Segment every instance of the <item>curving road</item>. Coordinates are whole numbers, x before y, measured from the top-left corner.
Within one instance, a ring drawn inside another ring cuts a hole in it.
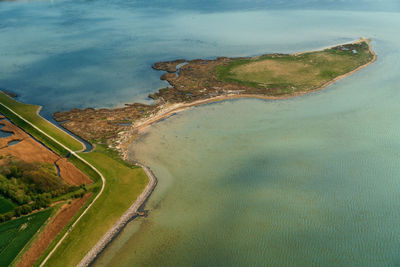
[[[4,103],[0,103],[0,105],[1,105],[7,109],[19,118],[50,139],[65,149],[70,153],[89,166],[101,177],[102,182],[102,186],[100,191],[96,196],[94,199],[77,219],[68,230],[64,235],[57,243],[55,247],[53,249],[47,256],[40,265],[40,267],[44,266],[44,265],[52,255],[62,242],[68,235],[70,232],[80,220],[87,212],[101,195],[103,193],[105,186],[106,181],[103,175],[92,165],[73,151],[45,132],[24,118],[9,107],[8,106],[3,104]]]
[[[144,190],[140,195],[130,207],[119,219],[113,226],[96,244],[85,256],[77,266],[78,267],[84,267],[89,266],[104,249],[113,239],[124,227],[135,215],[137,215],[138,210],[144,203],[151,194],[154,189],[156,185],[157,181],[155,177],[149,168],[140,163],[136,163],[136,165],[142,167],[149,179],[149,182]]]

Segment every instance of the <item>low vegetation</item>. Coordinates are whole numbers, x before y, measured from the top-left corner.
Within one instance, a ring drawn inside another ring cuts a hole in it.
[[[136,122],[163,112],[167,107],[177,103],[182,104],[190,104],[218,98],[248,96],[252,95],[265,98],[288,97],[309,92],[319,88],[344,74],[349,74],[359,67],[372,62],[376,57],[370,48],[369,41],[364,38],[350,44],[339,45],[329,49],[298,54],[270,54],[254,57],[247,57],[235,58],[221,57],[211,60],[198,59],[187,61],[181,59],[172,61],[154,63],[153,68],[164,72],[160,78],[166,80],[171,86],[161,89],[148,96],[156,101],[150,105],[136,103],[113,109],[97,109],[90,108],[82,110],[76,109],[66,112],[59,112],[55,114],[55,119],[63,123],[64,127],[85,139],[106,144],[113,147],[121,152],[125,152],[131,140],[126,136],[132,136],[132,125]]]
[[[53,166],[48,164],[38,163],[30,163],[10,157],[1,158],[0,175],[0,195],[2,198],[2,203],[8,202],[8,207],[4,212],[0,213],[0,222],[9,220],[13,217],[18,217],[22,215],[28,214],[34,210],[48,207],[53,199],[64,194],[76,191],[80,187],[67,185],[63,180],[59,178]]]
[[[35,213],[31,215],[25,216],[15,220],[0,224],[0,266],[8,266],[14,259],[18,254],[24,247],[29,240],[33,237],[40,227],[44,225],[46,221],[52,213],[52,209],[48,209],[43,211]]]
[[[234,60],[225,65],[217,66],[217,79],[227,82],[232,82],[251,87],[263,89],[273,95],[289,94],[303,91],[316,89],[331,80],[339,76],[347,73],[371,61],[373,57],[369,50],[368,44],[364,42],[359,43],[348,44],[327,49],[321,51],[289,55],[287,54],[279,54],[265,55],[260,57]]]
[[[16,205],[9,199],[5,198],[4,197],[0,195],[0,214],[6,213],[13,210]]]

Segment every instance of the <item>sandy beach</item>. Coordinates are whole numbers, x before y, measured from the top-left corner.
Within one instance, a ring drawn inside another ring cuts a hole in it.
[[[148,117],[134,123],[131,130],[120,135],[121,144],[125,142],[121,140],[130,140],[133,132],[141,133],[148,127],[155,123],[164,119],[176,113],[181,112],[189,108],[209,103],[222,101],[232,99],[249,98],[253,98],[271,100],[276,100],[287,99],[315,92],[320,91],[342,79],[352,75],[357,72],[373,63],[377,60],[377,56],[371,47],[369,42],[366,38],[362,38],[356,41],[348,43],[351,44],[355,44],[367,41],[369,45],[369,50],[373,56],[373,59],[367,63],[343,75],[337,77],[331,80],[317,88],[310,90],[304,91],[278,96],[271,96],[252,94],[227,94],[188,103],[165,104],[157,113],[152,114]],[[127,146],[121,146],[124,157],[126,159]],[[291,55],[297,55],[316,51],[306,51],[308,52],[295,53]],[[327,48],[323,48],[322,50]]]

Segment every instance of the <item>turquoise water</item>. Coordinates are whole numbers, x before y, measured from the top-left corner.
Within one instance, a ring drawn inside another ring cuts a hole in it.
[[[281,50],[294,51],[295,46],[307,49],[329,45],[346,38],[364,36],[373,37],[373,45],[379,56],[378,62],[321,92],[283,101],[235,100],[193,108],[155,125],[137,142],[131,145],[131,158],[137,159],[150,167],[159,179],[159,184],[146,206],[151,211],[149,217],[132,221],[97,261],[95,266],[295,266],[396,266],[400,264],[399,242],[400,196],[399,160],[400,132],[400,86],[398,81],[400,37],[396,33],[400,18],[397,13],[348,12],[337,11],[292,11],[288,12],[257,12],[204,15],[208,20],[219,19],[229,25],[237,20],[256,25],[264,25],[267,50],[272,46],[280,46]],[[289,24],[293,26],[288,33],[283,30]]]
[[[166,85],[150,67],[156,61],[180,58],[212,58],[218,56],[243,56],[274,52],[293,52],[320,48],[364,37],[372,38],[372,44],[379,56],[378,62],[318,93],[282,101],[244,100],[227,101],[190,109],[155,125],[131,147],[131,157],[149,165],[159,179],[159,184],[145,207],[151,211],[148,217],[132,221],[97,260],[94,266],[173,266],[202,265],[335,266],[396,266],[400,264],[399,242],[400,196],[399,162],[400,134],[400,85],[398,81],[400,66],[400,37],[398,33],[400,3],[396,0],[359,0],[337,1],[326,0],[270,1],[128,1],[112,0],[90,1],[64,1],[0,2],[0,87],[17,92],[22,101],[44,105],[44,115],[49,117],[53,111],[87,106],[110,107],[133,101],[149,101],[146,94]]]

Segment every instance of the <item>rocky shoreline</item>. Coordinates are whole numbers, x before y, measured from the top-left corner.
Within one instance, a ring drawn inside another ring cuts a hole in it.
[[[140,163],[136,163],[136,165],[140,166],[145,172],[149,179],[149,183],[147,185],[145,189],[132,205],[119,219],[113,226],[96,244],[85,256],[77,266],[81,267],[88,266],[94,261],[113,239],[116,237],[129,221],[138,215],[138,211],[146,201],[149,197],[153,191],[157,183],[157,179],[156,178],[149,168]]]

